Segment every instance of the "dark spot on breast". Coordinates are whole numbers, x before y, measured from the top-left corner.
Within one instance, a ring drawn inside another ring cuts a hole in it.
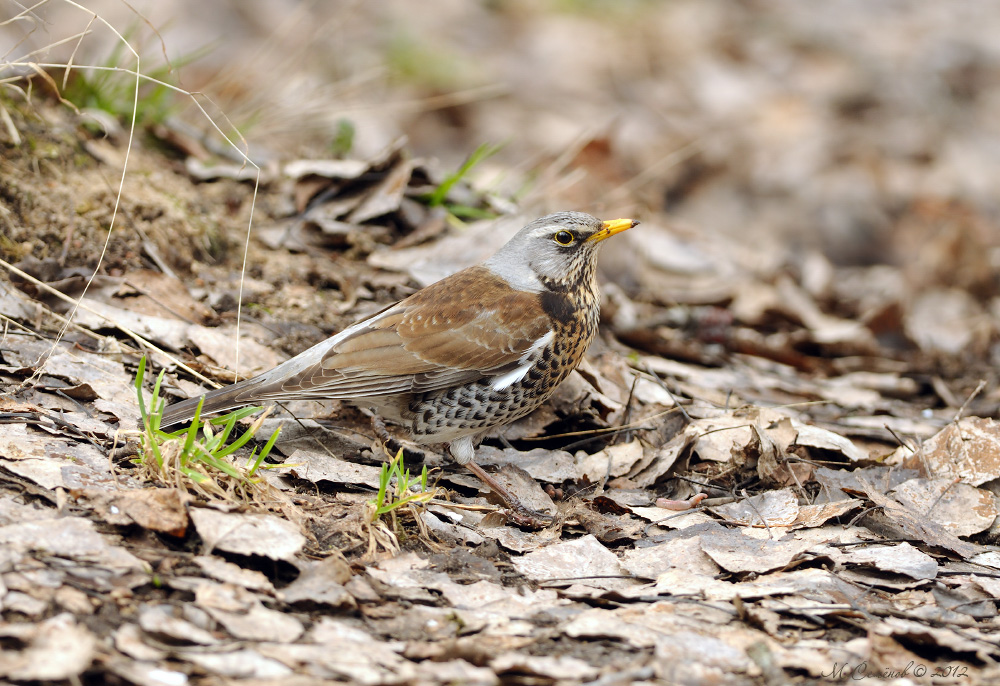
[[[541,295],[540,299],[543,310],[558,323],[565,323],[573,320],[574,309],[572,300],[564,293],[557,292],[546,290]]]

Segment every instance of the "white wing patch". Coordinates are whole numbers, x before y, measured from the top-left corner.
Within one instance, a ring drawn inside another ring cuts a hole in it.
[[[498,391],[504,390],[512,385],[521,381],[527,374],[536,361],[536,353],[547,346],[553,339],[555,334],[554,331],[550,331],[535,341],[521,357],[519,361],[519,366],[508,372],[493,379],[490,385],[493,390]]]

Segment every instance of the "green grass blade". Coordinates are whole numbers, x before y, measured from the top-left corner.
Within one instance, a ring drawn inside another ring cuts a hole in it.
[[[162,415],[162,410],[165,403],[160,397],[160,389],[165,374],[165,370],[161,370],[156,379],[153,390],[150,408],[150,417],[151,421],[150,425],[153,432],[158,431]]]
[[[200,414],[204,401],[204,397],[201,397],[196,408],[192,421],[187,430],[186,437],[182,449],[180,461],[182,466],[186,464],[186,460],[192,453],[200,423]]]
[[[208,478],[195,470],[185,466],[180,467],[180,471],[186,476],[194,482],[198,484],[204,483],[204,482],[209,480]]]
[[[263,409],[261,406],[252,406],[238,409],[228,414],[206,420],[214,425],[226,424],[232,416],[236,422]]]
[[[243,477],[237,469],[227,462],[219,458],[218,456],[207,451],[203,446],[195,445],[192,459],[193,459],[218,471],[223,472],[232,477],[238,480],[243,480]]]
[[[142,393],[142,386],[146,363],[146,356],[144,355],[140,360],[139,366],[137,372],[135,385],[136,389],[140,411],[140,415],[145,425],[147,417],[147,412],[144,399]]]
[[[253,432],[247,431],[243,434],[227,447],[218,451],[217,455],[220,457],[228,456],[246,444],[253,436]]]
[[[225,416],[229,418],[220,432],[219,435],[220,444],[224,444],[229,436],[236,423],[235,413],[231,413]]]
[[[252,465],[248,475],[252,477],[257,471],[263,461],[270,452],[280,433],[280,427],[274,431],[262,450]]]
[[[379,478],[379,486],[374,503],[376,507],[376,516],[380,515],[383,506],[385,502],[385,498],[390,478],[390,472],[389,465],[383,464],[380,471]]]
[[[497,217],[497,213],[489,210],[449,203],[445,205],[451,214],[461,219],[493,219]]]
[[[484,160],[494,155],[501,150],[503,146],[484,143],[479,146],[473,152],[454,173],[448,175],[436,189],[425,197],[427,204],[431,207],[442,205],[449,192],[471,169]]]

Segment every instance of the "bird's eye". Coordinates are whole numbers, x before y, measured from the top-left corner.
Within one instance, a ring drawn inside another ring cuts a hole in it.
[[[562,230],[554,234],[553,239],[557,244],[564,246],[571,245],[575,239],[574,235],[568,231]]]

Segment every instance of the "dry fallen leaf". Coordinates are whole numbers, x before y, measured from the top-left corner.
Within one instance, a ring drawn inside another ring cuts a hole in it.
[[[885,526],[896,530],[896,536],[890,535],[890,537],[903,537],[914,539],[929,545],[951,551],[963,558],[968,558],[981,551],[978,546],[962,541],[932,520],[915,512],[894,500],[870,488],[864,493],[881,511],[881,515],[870,513],[859,523],[877,532]]]
[[[189,513],[198,533],[204,542],[205,553],[216,549],[244,555],[258,555],[275,560],[291,560],[301,549],[306,541],[296,525],[282,518],[273,515],[259,514],[226,513],[204,508],[192,508]]]
[[[916,549],[906,541],[897,545],[856,547],[843,551],[842,557],[837,557],[838,561],[873,566],[882,571],[906,575],[919,580],[936,578],[938,570],[938,566],[934,559]]]
[[[127,490],[111,491],[92,489],[75,490],[70,492],[83,504],[90,507],[107,522],[118,525],[136,524],[150,530],[162,532],[177,537],[183,537],[187,531],[188,519],[186,504],[188,498],[186,492],[177,489],[147,488],[139,490]]]
[[[794,523],[798,516],[798,498],[790,488],[780,490],[766,491],[756,496],[743,500],[710,508],[710,510],[730,521],[750,526],[767,526],[771,527],[788,526]]]
[[[811,542],[794,540],[782,541],[751,538],[738,530],[723,530],[706,533],[701,536],[701,548],[717,564],[728,571],[740,573],[746,572],[763,573],[787,567],[800,555],[811,547]]]
[[[633,582],[628,579],[629,574],[622,566],[617,557],[604,546],[591,534],[575,540],[557,543],[528,553],[513,561],[515,568],[527,577],[540,581],[559,581],[566,584],[573,582],[605,588],[618,588],[630,586]]]
[[[63,613],[37,624],[6,624],[0,627],[0,637],[16,640],[24,645],[23,650],[12,647],[0,650],[0,674],[15,681],[50,681],[77,680],[84,671],[89,668],[97,653],[98,639],[86,627],[78,625],[70,613]]]
[[[75,517],[64,517],[55,519],[43,519],[0,527],[0,544],[13,551],[50,555],[74,561],[78,566],[105,570],[115,577],[130,572],[139,572],[147,570],[147,564],[122,547],[109,544],[105,537],[99,534],[91,520]]]
[[[894,498],[915,512],[923,513],[926,517],[941,525],[948,531],[957,536],[970,536],[985,530],[992,525],[1000,513],[996,497],[992,492],[950,479],[912,479],[896,486],[893,490]]]
[[[322,605],[344,610],[354,610],[357,606],[354,597],[342,586],[350,580],[352,573],[346,561],[340,555],[333,555],[323,560],[307,562],[300,566],[300,575],[281,591],[281,598],[286,602],[293,604],[300,603]]]
[[[904,447],[897,449],[892,458],[893,463],[916,469],[923,469],[925,464],[931,473],[925,476],[944,478],[953,477],[973,486],[977,486],[1000,477],[1000,422],[987,418],[966,417],[955,423],[950,424],[933,437],[923,443],[919,455]]]
[[[289,472],[295,477],[315,483],[322,481],[338,484],[345,484],[365,486],[377,490],[379,485],[380,468],[372,466],[359,464],[335,458],[323,452],[297,449],[289,457],[286,462],[289,466]]]

